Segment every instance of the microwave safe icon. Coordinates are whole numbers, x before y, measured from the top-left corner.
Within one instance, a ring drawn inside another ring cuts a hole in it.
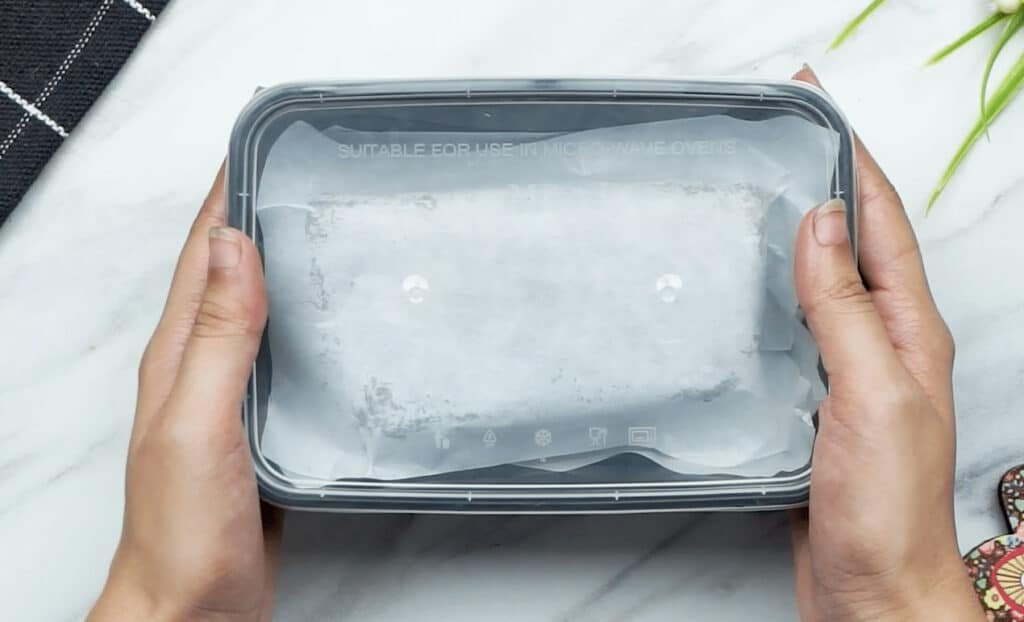
[[[628,428],[628,444],[632,446],[653,447],[656,445],[657,437],[656,427],[652,426],[637,426]]]

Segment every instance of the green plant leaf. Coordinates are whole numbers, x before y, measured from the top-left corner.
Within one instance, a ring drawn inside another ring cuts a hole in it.
[[[1009,104],[1017,93],[1024,85],[1024,54],[1022,54],[1000,83],[985,106],[985,113],[980,116],[955,154],[940,179],[927,204],[926,213],[930,211],[960,165],[966,157],[972,147],[984,134],[988,127]]]
[[[981,117],[985,116],[987,92],[988,85],[995,62],[1007,43],[1024,25],[1024,11],[1017,10],[1009,20],[1000,37],[990,55],[982,77],[980,97],[980,107]]]
[[[884,0],[874,0],[843,29],[829,47],[829,51],[837,48],[877,9],[886,1]]]
[[[987,101],[984,108],[985,112],[981,116],[978,121],[984,133],[996,118],[1011,101],[1024,84],[1024,53],[1022,53],[1000,83],[992,97]]]
[[[927,60],[927,65],[932,65],[940,61],[995,25],[1008,17],[1008,15],[1000,12],[997,12],[987,18],[955,41],[940,50]]]

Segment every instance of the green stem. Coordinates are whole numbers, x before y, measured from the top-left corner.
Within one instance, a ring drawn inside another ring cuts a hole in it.
[[[926,213],[930,211],[960,165],[966,157],[972,147],[984,134],[988,127],[1013,99],[1015,94],[1024,86],[1024,54],[1022,54],[1004,78],[985,106],[986,113],[979,118],[951,160],[927,204]]]
[[[997,12],[987,18],[958,39],[940,50],[931,57],[927,62],[928,65],[935,64],[954,52],[973,39],[1004,19],[1009,16],[1000,12]]]
[[[1008,22],[990,55],[983,74],[982,79],[980,98],[980,105],[981,117],[985,116],[987,89],[992,70],[999,55],[1008,42],[1024,25],[1024,11],[1017,11]]]
[[[869,16],[885,2],[885,0],[874,0],[842,30],[829,47],[829,50],[833,50],[839,47]]]

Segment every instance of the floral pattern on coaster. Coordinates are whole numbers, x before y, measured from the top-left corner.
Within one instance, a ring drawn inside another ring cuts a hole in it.
[[[999,487],[1000,499],[1011,533],[988,540],[970,551],[964,558],[973,585],[989,620],[996,622],[1012,621],[1024,622],[1024,528],[1024,465],[1020,465],[1004,474]]]

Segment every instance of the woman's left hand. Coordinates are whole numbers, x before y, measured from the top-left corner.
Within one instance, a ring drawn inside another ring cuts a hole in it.
[[[178,262],[163,313],[140,365],[137,404],[127,464],[125,512],[122,534],[105,587],[88,620],[269,620],[271,615],[273,577],[281,528],[281,515],[270,508],[261,508],[249,450],[241,420],[240,405],[259,345],[266,318],[266,298],[260,259],[252,242],[241,232],[225,227],[224,173],[222,168],[191,230]]]

